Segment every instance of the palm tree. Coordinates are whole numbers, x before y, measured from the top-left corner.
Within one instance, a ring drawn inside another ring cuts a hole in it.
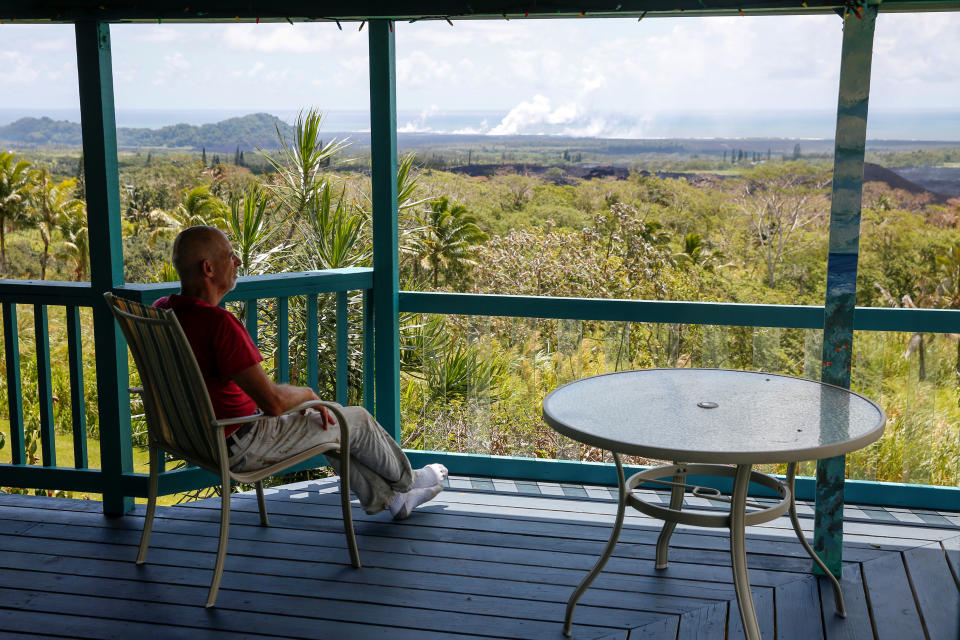
[[[486,234],[476,225],[474,217],[467,214],[466,206],[455,204],[451,208],[447,196],[430,202],[430,208],[419,220],[421,226],[417,237],[414,241],[414,251],[421,266],[430,272],[434,288],[438,287],[441,270],[448,273],[456,269],[475,264],[473,257],[477,245],[486,239]]]
[[[281,144],[281,153],[279,159],[273,157],[262,150],[257,149],[278,174],[281,180],[281,184],[273,188],[281,198],[290,214],[298,219],[303,215],[317,190],[324,182],[320,176],[321,169],[329,164],[331,159],[350,144],[344,141],[332,140],[325,145],[320,137],[320,132],[323,116],[319,110],[312,108],[305,113],[300,111],[295,127],[295,139],[290,146],[277,128],[278,137]]]
[[[40,279],[45,279],[49,256],[49,248],[54,230],[59,228],[61,220],[67,217],[83,215],[75,210],[84,208],[84,203],[74,197],[76,181],[73,177],[56,184],[52,181],[49,171],[45,168],[35,172],[37,183],[37,187],[31,191],[31,200],[34,206],[34,219],[39,230],[43,244]]]
[[[305,242],[304,246],[308,264],[306,266],[311,269],[331,269],[370,264],[371,248],[365,233],[365,215],[355,204],[347,201],[344,188],[335,198],[329,182],[325,182],[308,201],[303,216],[303,221],[296,223]]]
[[[6,226],[8,222],[23,219],[34,176],[30,169],[30,163],[25,160],[19,159],[9,152],[0,152],[0,274],[6,274],[7,269],[5,240]]]
[[[72,262],[74,266],[74,277],[76,281],[82,281],[89,269],[89,239],[86,204],[79,199],[80,206],[73,206],[66,210],[59,221],[59,229],[64,239],[60,246],[57,257]]]
[[[151,216],[157,215],[162,223],[151,234],[149,242],[152,246],[159,237],[178,234],[182,230],[192,226],[203,225],[210,225],[222,228],[227,225],[228,207],[215,195],[211,193],[209,185],[199,185],[181,193],[181,200],[170,213],[161,212],[157,210],[150,212]]]
[[[232,237],[233,244],[241,260],[240,275],[262,274],[270,271],[271,260],[288,247],[283,243],[271,245],[271,239],[280,226],[271,224],[266,212],[268,198],[264,188],[257,184],[251,185],[243,196],[231,199],[229,213],[226,226]]]

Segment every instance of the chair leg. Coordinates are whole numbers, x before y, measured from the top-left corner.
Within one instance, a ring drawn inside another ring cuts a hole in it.
[[[229,528],[231,483],[228,475],[224,474],[222,478],[221,517],[219,542],[214,572],[205,607],[212,607],[215,602],[223,573],[227,548]]]
[[[148,500],[144,522],[139,549],[136,561],[138,565],[144,563],[146,554],[148,548],[156,506],[158,490],[158,475],[159,473],[157,457],[159,453],[158,449],[152,444],[148,448],[149,458],[149,479]]]
[[[352,566],[357,569],[361,567],[353,523],[349,482],[350,465],[349,442],[349,431],[341,426],[340,473],[341,504],[344,527]]]
[[[262,480],[255,483],[256,492],[258,501],[258,505],[260,517],[261,526],[269,526],[268,514],[267,512],[264,493],[263,483]]]

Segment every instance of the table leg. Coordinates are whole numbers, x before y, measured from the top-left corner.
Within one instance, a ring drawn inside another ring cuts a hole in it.
[[[665,521],[657,542],[655,569],[665,569],[668,565],[668,552],[669,542],[677,522]],[[674,485],[671,490],[670,508],[674,510],[679,510],[682,508],[685,489],[682,485],[685,484],[686,478],[685,468],[681,467],[678,471],[673,477]],[[674,462],[675,466],[681,466],[680,462]]]
[[[797,537],[807,552],[832,583],[835,599],[835,607],[839,616],[846,618],[846,611],[841,586],[838,580],[812,548],[806,539],[799,522],[796,509],[794,488],[797,463],[793,462],[788,464],[786,480],[787,487],[790,492],[790,518]]]
[[[752,465],[748,464],[737,465],[730,511],[730,547],[735,589],[744,630],[747,640],[762,640],[753,601],[746,562],[745,541],[745,526],[746,504]]]
[[[612,452],[618,474],[619,494],[618,509],[613,530],[604,550],[594,567],[578,586],[570,597],[566,609],[563,632],[568,638],[571,634],[571,627],[573,611],[579,598],[601,571],[612,554],[621,532],[626,504],[626,483],[621,462],[617,453]]]

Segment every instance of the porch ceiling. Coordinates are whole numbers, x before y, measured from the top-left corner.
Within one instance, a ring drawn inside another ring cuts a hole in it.
[[[832,12],[844,6],[843,2],[784,0],[527,0],[400,0],[363,0],[347,2],[300,0],[255,0],[240,2],[236,0],[203,0],[174,2],[167,0],[128,0],[120,3],[98,0],[46,0],[35,2],[16,0],[0,0],[0,18],[5,22],[69,22],[92,19],[111,22],[166,20],[172,22],[255,20],[279,21],[326,20],[355,21],[382,18],[402,20],[421,19],[503,19],[504,15],[520,18],[566,18],[584,15],[592,17],[657,17],[738,15],[742,12],[748,15],[820,14]],[[960,10],[960,0],[890,0],[879,5],[880,12],[910,12]]]

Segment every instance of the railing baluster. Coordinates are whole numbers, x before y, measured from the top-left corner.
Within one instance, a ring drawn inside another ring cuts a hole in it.
[[[306,296],[307,315],[307,374],[308,386],[315,391],[318,391],[319,379],[318,345],[319,337],[318,300],[318,296],[314,294],[310,294]]]
[[[24,435],[18,331],[17,312],[15,303],[6,302],[2,304],[8,403],[9,422],[11,443],[11,463],[17,465],[26,464],[25,440]]]
[[[81,328],[79,307],[74,306],[66,306],[69,369],[71,390],[71,403],[74,455],[74,466],[78,469],[88,469],[87,437],[85,411],[82,357]]]
[[[56,443],[53,416],[53,408],[47,307],[43,304],[34,304],[34,311],[39,409],[42,462],[43,466],[56,466]]]
[[[257,299],[246,300],[245,317],[245,326],[254,344],[258,345],[258,320]]]
[[[348,367],[349,363],[348,346],[349,331],[347,314],[348,308],[346,291],[338,291],[336,296],[336,401],[343,405],[348,405]]]
[[[362,384],[363,396],[363,406],[373,414],[374,408],[374,372],[373,341],[374,337],[373,324],[372,290],[367,289],[363,291],[362,301],[363,327],[363,380]]]
[[[286,296],[278,298],[277,313],[277,374],[279,383],[288,383],[290,378],[289,345],[289,300]]]

